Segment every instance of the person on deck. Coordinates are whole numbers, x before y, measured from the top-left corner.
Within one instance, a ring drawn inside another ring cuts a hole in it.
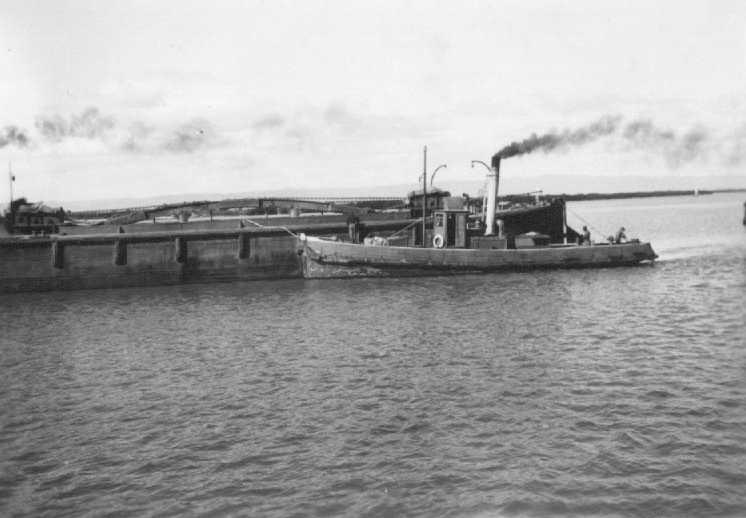
[[[627,237],[626,239],[625,228],[621,227],[615,236],[614,241],[615,244],[618,244],[626,242]]]
[[[592,245],[591,244],[591,236],[590,232],[587,227],[588,226],[583,226],[582,229],[583,230],[582,234],[580,238],[580,244],[588,246]]]

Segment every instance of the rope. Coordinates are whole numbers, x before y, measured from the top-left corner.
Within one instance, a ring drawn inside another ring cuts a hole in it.
[[[418,220],[411,223],[407,225],[393,234],[387,237],[390,239],[410,228],[421,223],[422,222]]]
[[[274,228],[283,230],[290,234],[290,235],[294,237],[299,238],[299,235],[291,231],[285,226],[274,226],[270,225],[268,226],[262,225],[258,223],[248,219],[244,220],[240,220],[244,223],[249,223],[261,228],[273,229]]]
[[[567,207],[567,211],[572,214],[583,223],[593,230],[593,231],[602,236],[606,236],[611,235],[605,233],[594,226],[575,212],[568,208]]]
[[[271,229],[272,228],[282,229],[294,237],[299,238],[299,235],[294,233],[285,226],[266,226],[258,223],[249,219],[244,220],[240,220],[244,223],[249,223],[258,227]],[[389,239],[395,236],[411,227],[421,223],[421,220],[416,220],[396,232],[388,237]]]

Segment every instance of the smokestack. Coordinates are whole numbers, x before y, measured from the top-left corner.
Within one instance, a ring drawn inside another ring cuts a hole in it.
[[[488,183],[487,206],[486,214],[485,215],[486,223],[485,235],[494,235],[495,218],[499,180],[500,160],[500,156],[496,154],[492,157],[491,166],[491,172],[487,175]]]

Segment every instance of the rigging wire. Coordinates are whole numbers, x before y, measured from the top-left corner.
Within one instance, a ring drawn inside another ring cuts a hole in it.
[[[401,229],[392,234],[392,235],[388,236],[388,240],[394,237],[408,229],[422,222],[418,220],[415,221],[407,225]]]
[[[608,234],[597,228],[590,223],[574,211],[568,208],[566,210],[579,220],[601,236],[608,236],[612,234]]]

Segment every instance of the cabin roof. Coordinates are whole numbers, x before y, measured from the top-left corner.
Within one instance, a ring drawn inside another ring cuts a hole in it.
[[[61,207],[55,208],[46,205],[42,202],[35,202],[37,203],[23,204],[16,208],[16,212],[20,214],[55,214],[62,210]]]
[[[450,196],[450,192],[435,187],[427,190],[427,195],[437,197],[446,197]],[[423,191],[421,188],[420,190],[410,191],[407,196],[410,198],[415,197],[419,197],[423,196]]]

